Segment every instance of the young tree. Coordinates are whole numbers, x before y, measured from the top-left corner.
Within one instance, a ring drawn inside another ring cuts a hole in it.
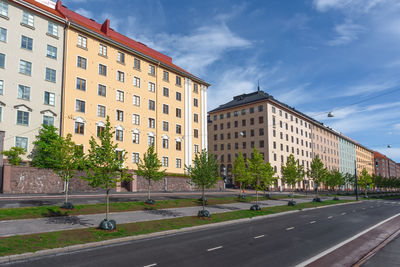
[[[368,197],[367,192],[369,186],[372,187],[373,185],[372,178],[371,176],[365,168],[364,168],[358,178],[358,184],[361,188],[365,190],[365,197]]]
[[[336,169],[330,171],[327,177],[326,184],[326,185],[331,187],[331,189],[335,189],[336,186],[337,188],[336,194],[337,193],[338,195],[338,189],[339,191],[340,187],[344,185],[346,181],[344,175],[342,175],[342,173]],[[334,200],[338,200],[337,196],[336,198],[335,196]]]
[[[259,153],[255,147],[253,153],[253,158],[247,159],[248,167],[248,173],[251,184],[255,187],[256,191],[256,204],[251,207],[251,209],[256,210],[260,210],[258,203],[258,191],[263,190],[263,186],[269,186],[273,183],[276,178],[274,178],[275,172],[272,166],[268,163],[264,163],[263,155]]]
[[[165,170],[161,171],[159,170],[162,166],[162,164],[154,150],[155,150],[154,145],[151,145],[140,161],[141,162],[137,164],[137,169],[136,173],[138,176],[142,176],[144,178],[148,181],[148,198],[146,202],[146,203],[150,204],[154,204],[156,202],[155,201],[151,199],[150,195],[151,187],[151,181],[155,182],[160,180],[161,179],[165,176]]]
[[[218,169],[218,164],[213,155],[208,153],[206,150],[202,150],[201,153],[197,153],[193,161],[193,165],[185,166],[185,168],[189,175],[192,182],[196,185],[202,190],[202,203],[203,209],[198,214],[199,217],[209,217],[210,213],[205,209],[205,189],[211,188],[213,186],[217,183],[218,179],[220,179]]]
[[[322,183],[324,183],[327,177],[327,170],[324,166],[323,162],[321,160],[317,154],[313,159],[310,165],[310,169],[308,171],[308,176],[314,181],[314,185],[316,190],[315,201],[321,201],[318,197],[318,189]]]
[[[57,139],[54,143],[55,153],[55,158],[59,160],[55,164],[54,168],[54,172],[65,182],[65,202],[62,208],[70,209],[74,208],[72,204],[68,202],[68,197],[69,185],[70,181],[75,175],[77,170],[80,166],[82,161],[83,155],[82,151],[78,150],[75,143],[71,140],[72,136],[71,134],[68,134],[66,138],[61,138]]]
[[[240,183],[240,198],[243,198],[244,196],[242,190],[249,182],[249,173],[248,173],[244,158],[241,152],[240,152],[237,158],[234,160],[233,165],[233,173],[235,180],[236,181]]]
[[[56,150],[53,144],[61,138],[57,132],[57,128],[51,125],[45,125],[43,124],[40,130],[38,136],[37,134],[36,139],[33,143],[34,147],[29,157],[31,158],[31,165],[40,168],[49,168],[53,169],[56,165],[59,160],[55,156],[59,154],[54,150]]]
[[[96,139],[92,136],[89,142],[90,144],[89,152],[85,160],[85,169],[86,177],[81,177],[85,180],[87,180],[92,187],[100,187],[106,190],[106,217],[100,225],[100,228],[106,230],[114,230],[116,226],[115,220],[109,220],[109,193],[111,189],[115,188],[118,182],[127,181],[132,180],[132,175],[124,165],[126,158],[125,151],[121,150],[118,151],[118,144],[114,144],[113,140],[114,132],[110,125],[109,117],[107,116],[106,124],[104,132],[99,137],[100,144],[97,143]]]
[[[352,186],[352,188],[355,184],[355,176],[349,173],[347,173],[344,175],[346,187],[349,188],[349,186]]]
[[[7,158],[10,164],[13,165],[17,166],[21,163],[22,159],[20,156],[26,154],[25,150],[23,148],[19,147],[11,147],[10,150],[1,152],[3,155],[7,156]]]
[[[292,186],[292,202],[288,204],[290,205],[294,205],[295,203],[293,199],[294,197],[294,189],[297,183],[302,181],[305,175],[304,166],[300,165],[298,161],[296,161],[293,155],[294,154],[291,154],[288,159],[285,165],[281,167],[282,175],[282,181]]]

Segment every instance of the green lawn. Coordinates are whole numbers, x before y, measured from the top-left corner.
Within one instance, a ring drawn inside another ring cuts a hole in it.
[[[42,206],[38,207],[12,208],[0,209],[0,220],[8,220],[23,219],[38,218],[60,216],[92,214],[105,213],[105,204],[84,204],[82,205],[76,205],[74,210],[68,210],[62,209],[57,206]],[[110,211],[113,212],[138,211],[139,210],[158,209],[175,208],[195,206],[200,206],[201,202],[196,199],[178,199],[174,200],[159,200],[153,205],[146,204],[142,201],[120,202],[116,202],[110,203]],[[207,203],[209,205],[234,203],[237,202],[247,202],[254,201],[256,197],[249,197],[240,200],[236,197],[225,197],[221,198],[208,198]],[[288,197],[285,195],[273,195],[271,199],[277,200]],[[265,200],[266,198],[260,195],[259,200]]]
[[[123,224],[117,226],[117,230],[113,231],[105,231],[94,228],[90,228],[29,235],[17,236],[0,238],[0,256],[19,254],[41,250],[99,241],[122,237],[138,235],[181,228],[214,223],[221,222],[277,213],[294,210],[299,210],[307,208],[336,204],[340,203],[353,202],[348,200],[340,200],[338,201],[329,200],[319,203],[308,202],[299,204],[293,207],[289,206],[279,206],[262,208],[262,211],[258,211],[242,210],[217,214],[213,214],[211,218],[200,218],[193,216],[169,219],[152,221]]]

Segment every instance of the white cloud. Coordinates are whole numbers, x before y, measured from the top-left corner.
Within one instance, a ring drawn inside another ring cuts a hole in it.
[[[80,8],[74,11],[79,14],[88,18],[93,18],[93,14],[92,12],[88,10],[83,8]]]
[[[397,86],[398,86],[399,82],[395,80],[385,79],[387,80],[383,82],[373,81],[367,81],[364,83],[362,83],[345,88],[345,90],[339,92],[339,93],[332,95],[334,99],[335,98],[342,97],[346,97],[376,93],[391,89]]]
[[[400,134],[400,123],[396,124],[395,125],[394,123],[393,128],[395,132],[394,133]]]
[[[348,20],[341,24],[337,25],[334,27],[335,35],[334,39],[328,41],[328,45],[333,46],[335,46],[347,44],[353,41],[358,39],[358,37],[364,30],[363,26],[357,25]]]
[[[316,9],[321,12],[325,12],[331,9],[340,9],[348,11],[363,12],[368,12],[373,8],[380,4],[387,2],[390,2],[390,0],[313,0],[313,4]]]
[[[311,84],[307,83],[298,86],[291,89],[285,90],[287,89],[279,89],[279,92],[275,93],[274,96],[276,99],[280,101],[288,104],[292,106],[294,106],[305,103],[310,102],[312,102],[315,98],[307,87]]]

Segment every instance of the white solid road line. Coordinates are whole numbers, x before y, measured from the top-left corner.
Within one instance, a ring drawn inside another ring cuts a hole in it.
[[[219,246],[217,247],[212,248],[206,250],[208,251],[211,251],[216,250],[224,247],[222,246]]]
[[[334,218],[333,217],[333,216],[329,216],[328,219]]]
[[[340,215],[346,215],[346,212],[344,212]]]
[[[310,224],[312,224],[316,223],[316,221],[311,221]]]
[[[311,263],[339,248],[348,243],[352,241],[366,233],[395,218],[399,216],[400,214],[400,213],[397,214],[380,222],[365,230],[342,242],[324,251],[305,261],[301,263],[296,265],[296,267],[302,267],[306,266]]]
[[[294,229],[296,227],[290,227],[285,229],[288,231]]]
[[[362,208],[364,210],[367,208]]]
[[[264,237],[266,235],[262,235],[254,237],[254,239],[256,239]]]
[[[150,267],[158,265],[156,264],[158,263],[155,263],[148,265],[142,267]]]

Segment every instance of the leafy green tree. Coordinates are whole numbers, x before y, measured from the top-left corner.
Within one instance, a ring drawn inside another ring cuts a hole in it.
[[[327,178],[328,172],[318,155],[316,155],[313,159],[310,165],[310,169],[308,171],[308,176],[314,181],[314,185],[316,190],[316,194],[315,198],[318,198],[318,188],[325,182]]]
[[[56,149],[53,144],[61,138],[58,133],[56,128],[51,125],[45,125],[43,124],[41,130],[40,128],[39,133],[36,137],[36,139],[33,143],[34,147],[29,157],[31,160],[31,165],[40,168],[46,168],[53,169],[56,165],[59,160],[56,158],[57,152],[56,154]]]
[[[337,188],[337,194],[340,187],[344,185],[346,181],[344,175],[342,175],[342,173],[336,169],[335,169],[331,171],[330,171],[327,177],[326,184],[328,186],[332,188],[330,189],[335,189],[336,186]]]
[[[302,181],[305,175],[304,166],[300,165],[298,161],[296,161],[292,153],[290,155],[285,165],[281,167],[282,175],[282,181],[290,185],[292,189],[292,201],[293,203],[294,193],[294,189],[297,183]]]
[[[363,190],[364,188],[365,193],[365,197],[369,197],[368,196],[367,194],[368,186],[372,187],[373,185],[372,177],[365,168],[364,168],[358,178],[358,184]]]
[[[237,158],[234,160],[233,165],[233,170],[232,172],[236,181],[240,183],[240,196],[242,199],[242,190],[249,182],[249,177],[250,179],[249,173],[247,170],[247,169],[244,158],[241,152],[240,152]]]
[[[346,187],[348,188],[349,186],[353,187],[355,184],[355,176],[349,173],[347,173],[344,175]]]
[[[105,130],[99,138],[100,143],[98,144],[95,138],[92,136],[89,142],[90,145],[89,152],[85,160],[85,170],[86,176],[81,178],[89,182],[89,185],[93,187],[99,187],[106,190],[106,217],[104,222],[109,222],[109,194],[110,190],[116,187],[119,182],[132,180],[132,175],[124,165],[126,158],[125,151],[121,150],[118,150],[118,144],[114,144],[113,140],[114,132],[111,127],[109,118],[107,115]],[[113,227],[108,224],[102,229],[115,229],[115,221],[113,221]]]
[[[73,135],[69,134],[64,138],[60,138],[56,140],[53,144],[55,149],[55,158],[59,160],[56,162],[54,167],[54,171],[65,183],[65,203],[62,207],[72,209],[73,205],[70,203],[68,201],[69,184],[71,179],[75,176],[77,170],[80,166],[83,159],[83,153],[77,148],[75,143],[71,140]]]
[[[27,154],[26,153],[26,152],[23,148],[19,147],[11,147],[10,150],[1,152],[4,156],[6,156],[10,164],[15,166],[20,165],[20,164],[22,161],[21,155]]]
[[[272,185],[276,178],[274,178],[275,172],[272,166],[268,163],[264,163],[263,155],[259,153],[255,147],[253,153],[253,158],[247,159],[248,167],[248,173],[250,182],[254,187],[256,191],[256,205],[258,208],[258,191],[262,190],[266,187]]]
[[[137,164],[137,169],[136,173],[138,176],[142,176],[144,178],[148,181],[148,196],[147,203],[149,203],[153,204],[155,200],[152,200],[150,196],[151,186],[151,181],[155,182],[161,180],[165,175],[165,170],[161,171],[160,170],[162,166],[162,164],[158,157],[157,153],[155,153],[155,150],[154,145],[151,145],[140,161],[141,162]]]
[[[199,212],[199,216],[205,217],[203,216],[209,217],[209,212],[205,210],[205,189],[208,189],[212,187],[217,183],[218,179],[220,179],[218,169],[218,164],[213,155],[209,153],[205,150],[202,150],[201,153],[197,153],[193,161],[193,165],[185,166],[185,168],[188,173],[191,180],[195,185],[202,190],[202,204],[203,208],[201,212]]]
[[[381,175],[377,175],[373,174],[372,177],[372,181],[374,185],[377,188],[375,189],[380,189],[382,187],[383,181],[383,177]]]

